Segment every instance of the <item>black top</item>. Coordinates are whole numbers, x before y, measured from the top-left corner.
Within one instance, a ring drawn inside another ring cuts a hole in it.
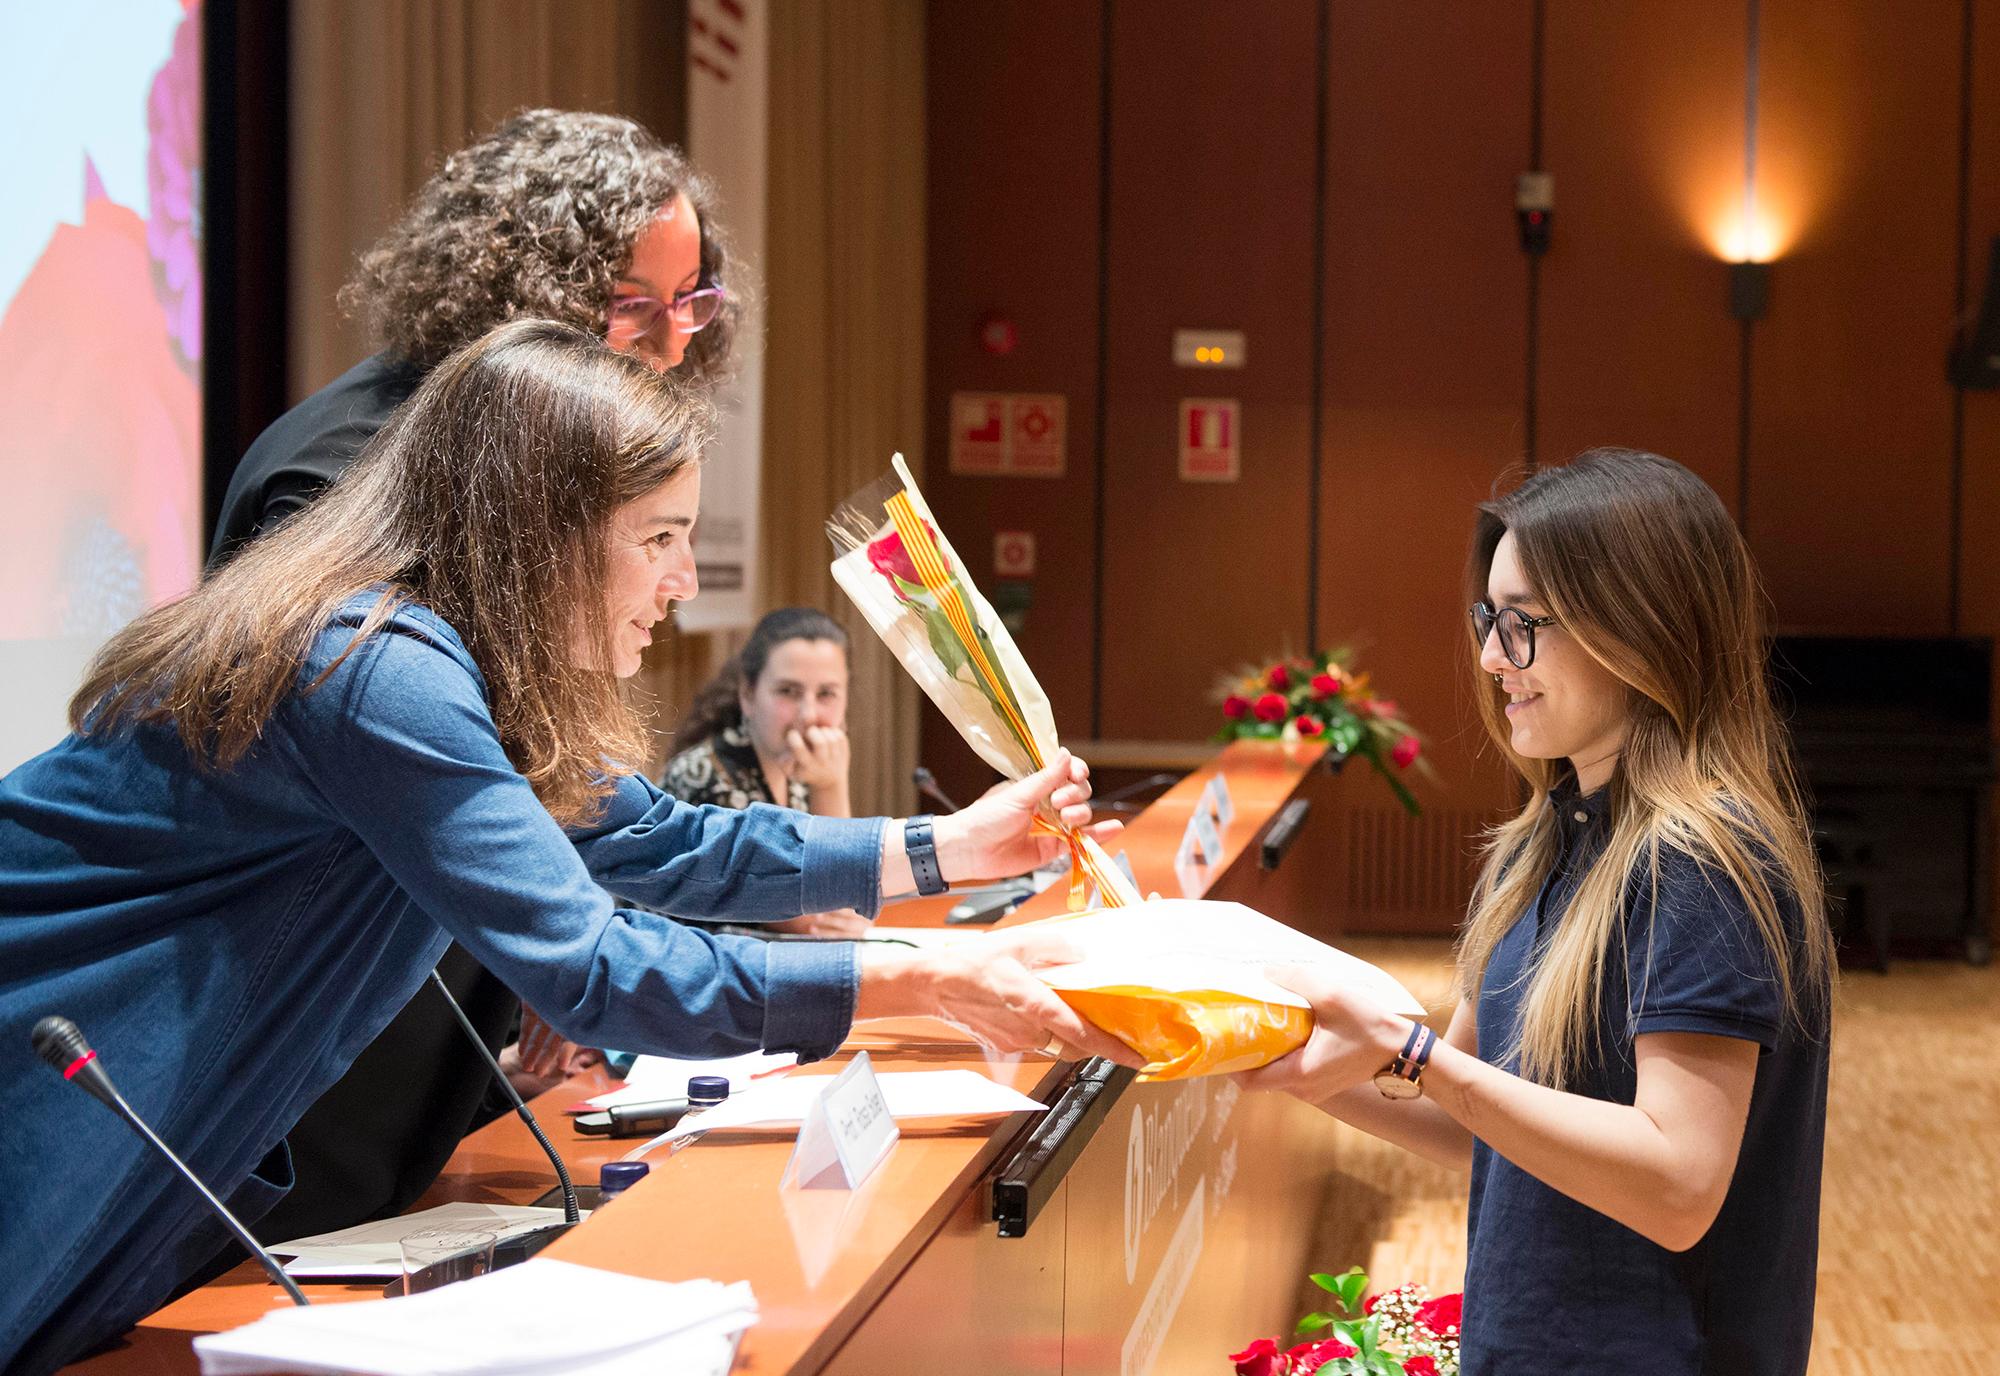
[[[384,353],[368,358],[276,420],[253,443],[235,469],[224,498],[210,554],[210,568],[220,565],[251,537],[304,508],[350,464],[398,406],[412,394],[424,376],[423,371]]]
[[[1773,965],[1741,894],[1720,871],[1663,849],[1657,900],[1642,867],[1629,892],[1623,949],[1614,943],[1601,1002],[1600,1047],[1570,1087],[1579,1094],[1630,1105],[1636,1098],[1635,1036],[1656,1032],[1693,1032],[1755,1040],[1762,1047],[1738,1160],[1724,1204],[1709,1232],[1690,1251],[1674,1253],[1542,1183],[1474,1140],[1461,1370],[1464,1376],[1540,1376],[1551,1371],[1615,1371],[1624,1376],[1804,1376],[1812,1330],[1829,1040],[1823,1014],[1806,1031],[1784,1012]],[[1516,1071],[1510,1052],[1531,971],[1564,915],[1590,859],[1601,853],[1611,828],[1607,790],[1581,798],[1572,783],[1550,796],[1548,823],[1560,829],[1561,857],[1533,906],[1498,943],[1483,974],[1477,1005],[1479,1052],[1489,1062]],[[1801,922],[1794,897],[1781,891],[1780,903],[1795,932]]]
[[[478,1113],[492,1077],[440,996],[427,984],[287,1135],[297,1183],[252,1229],[265,1242],[283,1241],[402,1212],[431,1185]],[[212,569],[249,539],[303,508],[341,474],[423,379],[422,371],[380,353],[361,363],[275,421],[252,445],[231,478],[211,552]],[[519,1003],[508,989],[454,942],[437,967],[487,1044],[496,1052],[512,1029]]]

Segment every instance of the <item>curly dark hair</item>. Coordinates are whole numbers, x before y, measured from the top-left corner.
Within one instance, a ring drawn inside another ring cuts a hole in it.
[[[718,225],[714,189],[679,152],[630,119],[599,113],[531,109],[512,115],[488,134],[448,157],[390,229],[360,258],[356,272],[339,294],[341,307],[366,318],[375,344],[427,369],[504,321],[523,316],[558,320],[603,337],[615,281],[628,268],[637,239],[678,193],[686,196],[700,218],[702,282],[722,285],[728,265],[726,240]],[[720,376],[729,353],[739,308],[732,298],[708,326],[690,337],[681,373],[704,382]],[[733,298],[746,286],[732,283]]]

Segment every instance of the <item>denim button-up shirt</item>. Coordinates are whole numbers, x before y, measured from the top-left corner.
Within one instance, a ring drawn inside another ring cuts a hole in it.
[[[663,1054],[707,1057],[761,1048],[825,1056],[850,1026],[859,980],[851,944],[773,944],[715,935],[617,905],[611,894],[692,918],[773,919],[846,906],[871,914],[879,903],[881,821],[817,818],[766,806],[741,812],[684,806],[638,776],[621,778],[599,819],[565,833],[505,755],[477,668],[454,630],[425,608],[408,605],[315,689],[286,699],[249,755],[225,772],[197,770],[168,725],[68,739],[0,780],[0,1209],[0,1368],[45,1371],[131,1326],[220,1244],[193,1192],[107,1112],[35,1059],[28,1033],[48,1013],[74,1018],[129,1101],[219,1194],[260,1215],[286,1183],[283,1134],[413,994],[453,937],[572,1040]],[[347,646],[373,595],[356,598],[321,638],[297,681],[309,685]]]

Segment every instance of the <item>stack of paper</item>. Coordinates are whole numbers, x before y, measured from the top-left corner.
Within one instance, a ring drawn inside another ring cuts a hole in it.
[[[204,1376],[275,1372],[323,1373],[352,1372],[381,1376],[537,1376],[589,1371],[604,1376],[656,1376],[660,1373],[722,1376],[733,1363],[738,1340],[758,1316],[748,1283],[653,1281],[539,1257],[521,1265],[406,1298],[276,1310],[246,1327],[193,1340]]]
[[[563,1221],[563,1209],[461,1202],[272,1245],[268,1250],[291,1258],[283,1267],[294,1278],[357,1277],[392,1278],[402,1273],[400,1239],[421,1230],[445,1227],[493,1232],[500,1240]]]
[[[628,1103],[642,1103],[686,1096],[688,1081],[695,1076],[718,1076],[728,1079],[732,1095],[742,1091],[756,1078],[783,1073],[798,1064],[797,1054],[754,1052],[734,1057],[709,1060],[690,1060],[644,1055],[637,1057],[625,1076],[625,1087],[586,1099],[574,1112],[605,1109]]]
[[[1043,1109],[1046,1105],[969,1069],[935,1071],[883,1072],[876,1077],[891,1116],[898,1119],[946,1116],[996,1116]],[[825,1090],[834,1077],[814,1075],[758,1084],[650,1141],[626,1156],[632,1160],[660,1145],[687,1136],[727,1130],[793,1125],[803,1122],[814,1098]]]

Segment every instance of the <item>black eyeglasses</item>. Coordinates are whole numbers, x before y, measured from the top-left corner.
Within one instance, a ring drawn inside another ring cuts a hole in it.
[[[1532,665],[1536,653],[1535,632],[1538,628],[1556,624],[1559,618],[1552,616],[1532,617],[1514,607],[1495,608],[1484,602],[1478,602],[1469,609],[1480,646],[1497,628],[1502,652],[1515,668],[1526,669]]]

